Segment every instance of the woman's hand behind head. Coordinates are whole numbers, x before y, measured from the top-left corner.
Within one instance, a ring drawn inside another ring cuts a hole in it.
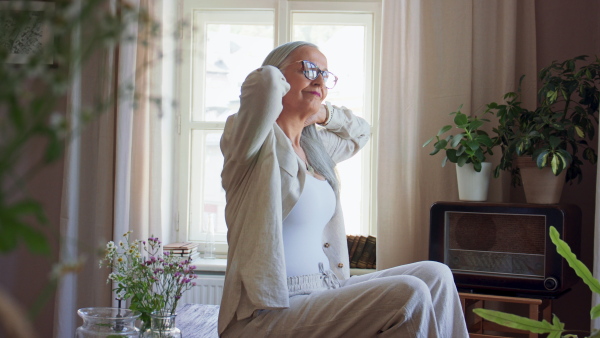
[[[324,105],[321,105],[321,106],[318,112],[312,115],[307,119],[305,120],[304,125],[307,126],[315,123],[320,124],[324,123],[327,119],[327,113],[326,109]]]

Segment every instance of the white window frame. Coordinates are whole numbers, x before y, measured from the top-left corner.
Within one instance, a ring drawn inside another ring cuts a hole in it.
[[[367,168],[367,172],[363,174],[363,187],[362,196],[369,199],[368,203],[362,203],[363,214],[367,215],[368,224],[361,228],[361,232],[376,236],[377,208],[376,173],[377,155],[380,79],[381,19],[381,0],[353,0],[347,1],[325,0],[319,1],[287,0],[181,0],[180,12],[184,22],[191,22],[191,13],[193,8],[209,11],[246,10],[273,10],[275,15],[275,25],[274,34],[275,44],[278,45],[291,40],[293,13],[332,13],[337,12],[371,14],[373,18],[372,31],[367,32],[373,50],[366,51],[365,60],[371,60],[371,80],[371,90],[365,93],[365,100],[371,113],[365,117],[372,126],[372,137],[361,158],[363,168]],[[195,126],[204,130],[223,130],[225,122],[192,122],[190,114],[191,94],[191,58],[186,46],[190,44],[192,38],[191,34],[182,33],[182,61],[179,74],[180,98],[180,106],[178,118],[179,146],[178,176],[177,211],[175,229],[177,241],[188,241],[189,203],[189,194],[190,178],[189,167],[191,135],[191,127]],[[227,250],[226,238],[217,238],[216,251],[218,257],[226,254]]]

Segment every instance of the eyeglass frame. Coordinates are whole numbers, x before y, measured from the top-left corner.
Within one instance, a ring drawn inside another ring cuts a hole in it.
[[[302,71],[304,75],[308,80],[312,81],[318,78],[320,74],[323,78],[325,86],[329,89],[333,89],[336,85],[338,80],[338,77],[334,74],[328,71],[324,71],[319,68],[315,63],[307,60],[299,60],[301,61],[296,61],[302,64]],[[326,85],[327,81],[327,79],[331,76],[333,76],[333,84],[330,88]],[[317,75],[313,78],[310,78],[308,74],[311,71],[316,71]],[[313,66],[314,66],[314,70],[307,70],[307,63]]]

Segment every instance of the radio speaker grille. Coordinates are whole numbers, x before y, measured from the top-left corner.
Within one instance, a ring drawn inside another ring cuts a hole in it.
[[[519,215],[497,214],[480,214],[456,212],[448,212],[449,240],[449,249],[487,251],[543,255],[545,250],[545,215]]]
[[[447,212],[447,220],[449,239],[446,255],[449,266],[455,270],[489,273],[535,276],[544,276],[545,226],[545,216],[538,215],[483,214],[456,212]]]

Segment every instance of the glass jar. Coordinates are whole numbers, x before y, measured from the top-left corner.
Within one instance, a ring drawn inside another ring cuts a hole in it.
[[[139,329],[135,326],[135,322],[141,314],[139,312],[125,309],[106,307],[92,307],[90,308],[82,308],[77,311],[78,315],[83,319],[83,325],[77,328],[76,333],[76,338],[91,338],[114,337],[139,337]]]
[[[143,331],[142,337],[147,338],[182,338],[182,333],[175,325],[176,314],[170,313],[166,313],[158,311],[150,314],[150,328],[144,332]]]

